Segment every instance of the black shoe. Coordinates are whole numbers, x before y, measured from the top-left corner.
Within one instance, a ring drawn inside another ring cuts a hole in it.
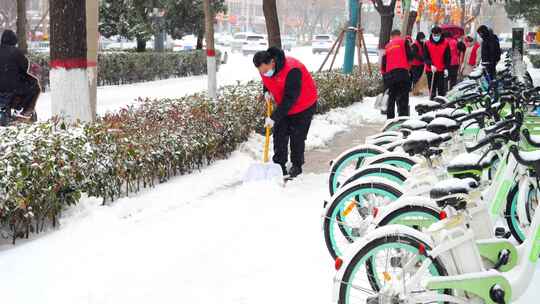
[[[294,178],[302,174],[302,168],[297,166],[292,166],[289,172],[289,176],[290,178]]]
[[[282,169],[283,175],[285,177],[289,175],[287,174],[289,174],[285,165],[281,165],[280,163],[280,165]]]

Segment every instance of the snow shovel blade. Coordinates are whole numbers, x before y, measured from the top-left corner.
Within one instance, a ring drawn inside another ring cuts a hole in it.
[[[283,181],[283,173],[280,165],[273,163],[262,163],[260,164],[252,164],[249,168],[244,178],[244,183],[249,182],[261,181],[270,180],[274,180]]]

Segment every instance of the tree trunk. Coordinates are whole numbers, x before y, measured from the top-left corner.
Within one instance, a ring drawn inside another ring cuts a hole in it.
[[[18,45],[21,50],[25,53],[26,53],[28,48],[27,41],[27,29],[26,6],[26,0],[17,0],[17,29]]]
[[[204,31],[200,31],[197,35],[197,39],[196,48],[198,50],[202,50],[203,48]]]
[[[50,65],[51,69],[50,74],[52,109],[53,116],[58,116],[65,119],[69,122],[93,120],[90,96],[89,76],[87,70],[89,63],[87,59],[86,0],[49,0],[50,8],[50,54],[51,60]]]
[[[263,0],[263,8],[268,36],[268,40],[269,46],[281,48],[282,46],[280,33],[279,20],[277,11],[276,0]]]
[[[381,24],[379,38],[379,49],[384,49],[390,38],[390,34],[392,30],[394,14],[393,13],[393,8],[388,7],[384,7],[381,13],[380,14]]]
[[[214,46],[214,22],[215,16],[210,3],[210,0],[203,0],[203,6],[205,17],[206,46],[207,62],[208,86],[208,94],[211,99],[216,100],[217,94],[217,69],[216,54]]]
[[[136,37],[137,45],[137,47],[136,51],[139,52],[144,52],[146,51],[146,47],[147,41],[143,39],[140,37]]]
[[[409,16],[406,29],[406,35],[412,35],[414,25],[417,18],[417,11],[411,11],[409,14]]]

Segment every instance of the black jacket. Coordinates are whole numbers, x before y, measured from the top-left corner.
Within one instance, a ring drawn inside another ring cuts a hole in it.
[[[10,30],[5,30],[2,36],[0,46],[0,92],[7,93],[12,93],[23,88],[23,80],[28,70],[29,64],[23,52],[15,46],[17,43],[17,38],[14,32]]]
[[[482,26],[478,29],[478,33],[482,39],[481,50],[482,63],[496,64],[499,62],[501,55],[501,51],[498,37],[488,28],[486,26]]]
[[[282,119],[287,116],[291,108],[297,101],[301,93],[301,82],[302,74],[299,68],[292,68],[289,72],[286,78],[284,94],[281,104],[275,109],[271,116],[272,120],[277,123]],[[284,53],[281,49],[274,47],[270,47],[268,51],[274,59],[276,64],[275,69],[274,75],[277,75],[283,68],[285,64],[286,58]],[[265,93],[268,89],[264,87]]]
[[[449,69],[451,62],[451,56],[450,47],[448,46],[445,50],[444,55],[443,62],[444,60],[445,69]],[[424,61],[426,65],[431,66],[432,64],[432,60],[431,55],[428,49],[427,44],[424,44]],[[430,39],[431,43],[438,44],[443,43],[444,39],[443,37],[437,42],[436,43],[433,39],[433,35],[430,35]]]

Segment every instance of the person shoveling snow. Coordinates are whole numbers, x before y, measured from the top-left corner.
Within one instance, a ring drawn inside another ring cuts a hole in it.
[[[261,75],[266,99],[273,99],[278,107],[265,119],[265,128],[273,128],[274,155],[272,161],[280,166],[283,176],[290,178],[294,178],[301,174],[304,161],[305,144],[313,116],[316,110],[318,97],[316,84],[306,67],[299,60],[285,55],[281,49],[272,47],[265,51],[256,52],[253,58],[253,62]],[[291,160],[292,166],[288,172],[286,165],[288,161],[289,139],[290,139]]]

